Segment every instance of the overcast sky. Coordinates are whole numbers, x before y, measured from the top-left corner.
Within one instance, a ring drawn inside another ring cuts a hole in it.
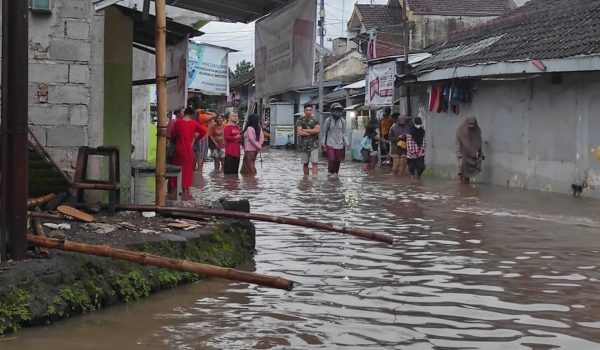
[[[254,62],[254,24],[212,22],[200,29],[207,34],[198,38],[197,42],[202,42],[211,43],[216,45],[229,47],[241,51],[239,52],[230,54],[230,66],[234,68],[236,63],[244,59]],[[346,25],[352,13],[353,9],[355,3],[370,3],[370,0],[325,0],[326,19],[326,47],[331,47],[331,43],[327,41],[329,39],[341,36],[346,36]],[[373,3],[385,4],[388,0],[374,0]]]

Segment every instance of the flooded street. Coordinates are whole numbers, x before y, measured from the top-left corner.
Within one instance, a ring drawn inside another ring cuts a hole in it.
[[[450,181],[427,177],[419,184],[390,176],[387,169],[369,177],[360,172],[360,163],[344,163],[338,179],[327,179],[323,165],[318,179],[302,177],[298,154],[282,151],[263,153],[263,167],[256,178],[215,178],[207,171],[193,194],[200,201],[214,200],[224,195],[231,199],[249,198],[254,212],[305,218],[365,228],[395,236],[393,247],[340,234],[257,222],[257,253],[252,266],[257,272],[285,277],[297,283],[292,293],[220,280],[211,280],[159,294],[134,304],[116,307],[43,328],[27,329],[0,341],[1,350],[142,349],[498,349],[600,349],[600,202],[570,196],[485,186],[462,186]]]

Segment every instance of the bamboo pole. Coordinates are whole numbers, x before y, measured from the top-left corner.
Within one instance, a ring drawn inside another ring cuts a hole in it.
[[[60,214],[54,214],[43,212],[37,212],[29,211],[27,216],[34,218],[40,218],[58,220],[71,220]]]
[[[33,224],[34,230],[36,235],[40,237],[46,237],[46,235],[43,226],[42,226],[40,218],[34,216],[33,220]],[[47,248],[38,246],[38,252],[46,257],[49,256],[49,251]]]
[[[56,194],[52,193],[38,198],[29,199],[28,202],[28,208],[37,207],[42,205],[56,198]]]
[[[167,109],[168,103],[167,98],[166,75],[166,9],[165,0],[155,0],[156,24],[156,40],[155,44],[156,66],[156,75],[157,95],[158,99],[157,106],[158,114],[157,137],[156,164],[156,205],[161,206],[165,206],[166,202],[166,160],[167,128]]]
[[[141,252],[137,252],[114,248],[107,246],[95,245],[71,242],[70,241],[27,235],[27,241],[32,244],[43,247],[118,259],[130,261],[142,265],[151,265],[178,271],[190,272],[237,281],[255,284],[267,287],[289,290],[293,290],[293,282],[280,277],[276,277],[259,274],[194,262],[163,257]]]
[[[131,211],[155,211],[159,213],[172,214],[186,214],[233,218],[240,218],[259,221],[276,223],[297,226],[347,234],[355,236],[389,244],[393,244],[393,238],[389,236],[377,233],[367,230],[341,226],[336,226],[330,223],[324,223],[308,220],[261,214],[203,208],[190,208],[168,207],[163,207],[147,205],[119,205],[116,210]]]

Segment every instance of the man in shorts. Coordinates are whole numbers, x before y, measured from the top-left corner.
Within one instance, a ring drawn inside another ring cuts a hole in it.
[[[298,139],[298,150],[300,153],[303,166],[304,175],[309,176],[309,161],[312,165],[312,175],[317,177],[318,173],[319,143],[320,126],[318,120],[315,119],[313,115],[312,105],[308,104],[304,104],[304,116],[300,116],[296,124]]]

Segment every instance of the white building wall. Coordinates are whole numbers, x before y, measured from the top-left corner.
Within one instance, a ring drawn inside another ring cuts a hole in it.
[[[486,159],[482,172],[475,181],[521,188],[566,193],[571,192],[571,184],[585,182],[591,186],[583,194],[600,199],[600,112],[600,100],[597,93],[600,89],[600,72],[590,73],[573,73],[563,74],[562,84],[552,84],[549,74],[533,79],[514,81],[485,81],[480,83],[471,104],[460,104],[460,114],[428,112],[428,96],[424,89],[419,89],[419,94],[413,98],[413,113],[424,118],[426,125],[428,145],[426,160],[429,168],[439,175],[456,179],[457,163],[455,152],[455,131],[466,116],[476,115],[482,129]]]

